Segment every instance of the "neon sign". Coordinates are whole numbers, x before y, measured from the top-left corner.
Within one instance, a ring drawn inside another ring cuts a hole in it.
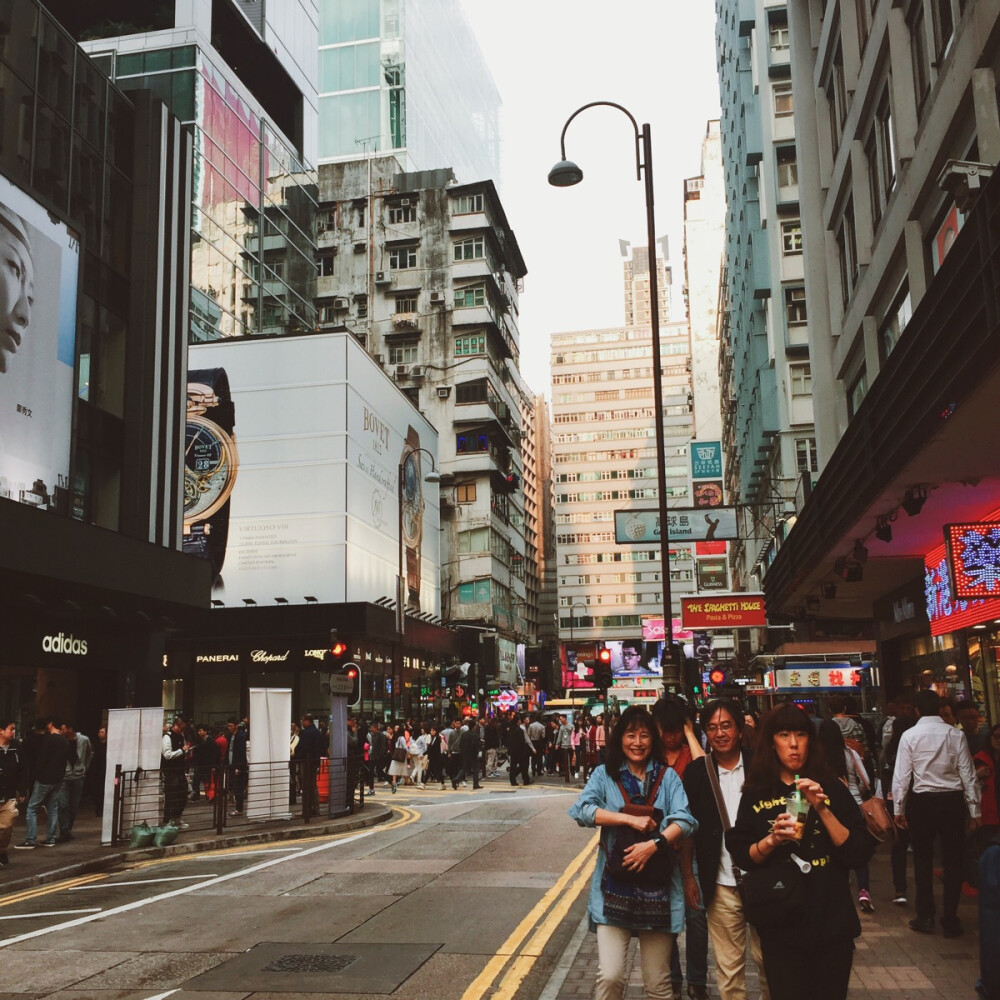
[[[932,637],[967,628],[990,619],[1000,617],[1000,598],[956,599],[952,595],[951,574],[945,545],[942,544],[926,554],[924,580],[926,610]]]
[[[956,599],[974,600],[978,598],[1000,597],[1000,523],[996,522],[950,524],[945,526],[945,544],[948,556],[952,595]]]

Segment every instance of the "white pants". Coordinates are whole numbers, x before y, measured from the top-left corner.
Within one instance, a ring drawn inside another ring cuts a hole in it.
[[[625,988],[625,965],[631,933],[628,929],[598,924],[597,929],[597,939],[599,966],[596,981],[595,1000],[622,1000]],[[670,964],[672,949],[675,943],[675,935],[657,931],[639,931],[638,935],[641,969],[646,996],[652,1000],[671,1000],[673,994],[670,978]]]
[[[427,767],[428,759],[426,755],[412,757],[413,763],[413,769],[410,778],[416,784],[424,783],[425,772]]]
[[[716,961],[717,983],[722,1000],[747,1000],[746,973],[746,945],[749,938],[751,952],[759,973],[762,1000],[770,1000],[762,961],[760,940],[756,931],[746,923],[739,893],[735,887],[720,884],[716,886],[716,891],[707,913],[708,931]]]

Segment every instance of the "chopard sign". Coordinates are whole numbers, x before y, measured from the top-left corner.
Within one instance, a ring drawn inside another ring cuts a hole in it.
[[[289,649],[282,653],[272,653],[265,650],[255,649],[250,652],[250,657],[253,663],[263,663],[284,662],[288,660],[290,653]]]
[[[198,655],[194,658],[196,663],[216,663],[239,662],[239,654],[211,654],[209,655]]]

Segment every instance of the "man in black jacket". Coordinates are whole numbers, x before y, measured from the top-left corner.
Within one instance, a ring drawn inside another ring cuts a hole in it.
[[[295,760],[299,762],[304,814],[307,816],[318,815],[319,805],[316,780],[321,758],[326,755],[326,742],[322,734],[314,722],[312,715],[308,713],[302,716],[298,743],[294,755]]]
[[[42,846],[54,847],[59,826],[58,807],[58,793],[68,764],[75,764],[77,759],[76,747],[62,736],[56,723],[52,718],[43,719],[45,730],[37,742],[37,756],[34,762],[34,783],[26,812],[26,836],[24,842],[16,846],[20,849],[33,849],[37,846],[37,810],[43,806],[47,813],[47,836]]]
[[[681,858],[685,897],[688,905],[706,908],[709,934],[717,964],[716,979],[722,1000],[746,1000],[746,945],[748,933],[752,952],[760,974],[762,1000],[768,1000],[769,994],[763,972],[759,937],[745,920],[733,870],[733,863],[724,845],[724,831],[735,819],[750,758],[749,751],[740,750],[744,716],[737,704],[726,699],[708,702],[699,719],[710,744],[710,753],[689,763],[684,771],[683,782],[691,811],[698,821],[697,833],[682,844]],[[712,768],[717,778],[728,820],[725,827],[707,767]],[[698,872],[695,877],[692,862],[692,843]]]
[[[0,719],[0,868],[8,866],[9,860],[7,851],[18,814],[17,806],[26,796],[27,770],[20,745],[15,741],[16,731],[15,722],[3,715]]]

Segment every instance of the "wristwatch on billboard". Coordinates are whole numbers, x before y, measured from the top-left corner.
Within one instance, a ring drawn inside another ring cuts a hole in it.
[[[419,606],[420,588],[420,555],[423,521],[424,506],[418,432],[410,425],[404,444],[400,463],[401,471],[401,526],[406,558],[406,574],[408,601]]]
[[[229,523],[229,501],[238,469],[238,459],[234,435],[234,410],[227,373],[223,368],[188,371],[184,478],[183,550],[210,560],[213,568],[213,582],[219,577],[225,557]]]

